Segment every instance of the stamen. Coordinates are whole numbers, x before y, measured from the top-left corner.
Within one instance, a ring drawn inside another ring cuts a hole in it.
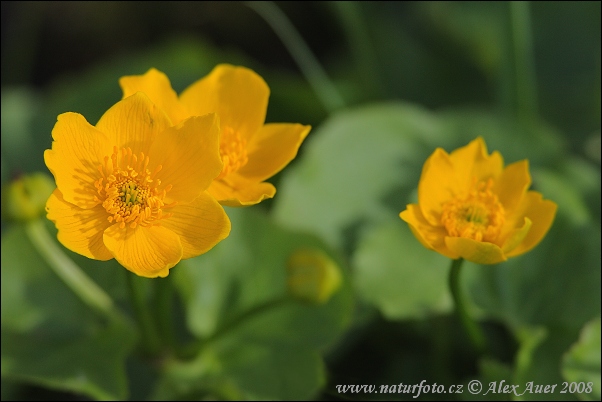
[[[151,174],[148,168],[150,160],[142,151],[139,155],[133,154],[131,148],[120,148],[114,147],[112,155],[103,157],[104,165],[99,165],[98,170],[101,176],[94,184],[98,194],[94,199],[98,204],[102,204],[109,215],[106,219],[112,223],[119,223],[122,229],[129,225],[133,230],[139,226],[146,226],[159,225],[161,220],[172,215],[163,213],[163,208],[171,208],[175,203],[166,206],[163,200],[167,192],[172,189],[172,185],[168,185],[161,189],[157,188],[162,184],[160,179],[151,179],[162,170],[162,166],[158,165]]]
[[[220,154],[223,164],[223,169],[217,179],[220,179],[228,175],[237,171],[248,162],[247,148],[247,144],[246,140],[242,138],[238,132],[227,126],[222,129],[220,144]]]
[[[466,197],[457,197],[443,205],[443,210],[441,222],[451,237],[461,237],[470,238],[477,241],[494,242],[498,237],[505,220],[503,207],[499,201],[497,195],[493,193],[493,179],[476,183],[476,178],[473,182],[472,189]]]

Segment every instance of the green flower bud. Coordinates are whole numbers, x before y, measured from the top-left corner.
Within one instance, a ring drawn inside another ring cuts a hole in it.
[[[54,181],[46,174],[39,172],[22,176],[4,186],[2,190],[2,215],[3,219],[23,222],[33,220],[44,214],[46,202],[49,197],[55,189]]]
[[[341,272],[339,267],[334,261],[321,251],[316,249],[301,249],[294,252],[289,258],[287,265],[288,276],[287,283],[290,294],[297,299],[316,304],[326,303],[330,298],[340,287],[342,280]]]

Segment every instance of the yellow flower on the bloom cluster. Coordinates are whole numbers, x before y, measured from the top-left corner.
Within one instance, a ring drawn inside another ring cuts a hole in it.
[[[46,165],[55,177],[57,188],[47,202],[47,217],[57,225],[59,241],[68,249],[92,259],[107,260],[114,258],[128,270],[145,277],[167,277],[170,268],[180,261],[206,252],[230,233],[230,222],[221,205],[205,191],[223,167],[219,154],[219,125],[217,116],[213,114],[188,119],[173,127],[169,118],[142,93],[137,93],[117,103],[106,112],[95,126],[90,125],[81,114],[73,113],[60,114],[52,132],[52,149],[44,152]]]
[[[542,195],[533,191],[528,191],[531,181],[527,159],[504,167],[502,156],[496,151],[489,155],[483,139],[479,137],[464,147],[458,149],[449,154],[439,147],[424,164],[418,188],[418,205],[410,204],[399,216],[409,225],[416,238],[426,247],[453,259],[463,258],[480,264],[494,264],[529,251],[541,241],[551,226],[558,206],[554,202],[542,199]]]
[[[269,88],[263,79],[250,69],[223,64],[215,67],[209,75],[192,84],[178,97],[165,74],[155,69],[150,69],[145,75],[121,77],[120,82],[124,98],[139,91],[146,93],[154,103],[166,111],[174,125],[190,116],[199,116],[208,113],[216,113],[220,120],[221,135],[220,142],[220,152],[223,162],[223,170],[207,190],[222,204],[229,206],[243,206],[256,204],[267,198],[272,198],[276,191],[274,186],[264,181],[282,170],[295,156],[299,147],[309,132],[311,127],[293,123],[278,123],[264,124],[269,96]]]

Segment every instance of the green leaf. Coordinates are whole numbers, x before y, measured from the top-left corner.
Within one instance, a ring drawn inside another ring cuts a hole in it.
[[[128,393],[125,369],[125,360],[134,345],[135,332],[129,323],[116,318],[108,322],[88,309],[54,273],[33,247],[22,226],[13,226],[2,237],[1,303],[2,313],[2,376],[12,379],[83,394],[96,399],[125,399]]]
[[[336,114],[309,135],[302,160],[293,168],[287,171],[279,189],[274,212],[277,222],[296,229],[307,230],[319,234],[332,245],[341,246],[344,242],[343,231],[364,220],[375,220],[392,219],[404,208],[403,188],[407,192],[417,185],[422,163],[434,148],[426,145],[441,141],[441,145],[447,144],[439,122],[428,112],[416,106],[394,103],[363,107]],[[395,215],[382,203],[388,195],[399,209]]]
[[[471,299],[489,315],[496,317],[509,324],[511,328],[519,328],[523,326],[558,326],[576,331],[590,319],[599,315],[601,299],[600,288],[600,228],[593,225],[574,227],[570,220],[559,212],[554,224],[542,242],[536,247],[525,255],[513,258],[504,263],[492,266],[478,266],[467,262],[467,284],[470,288]]]
[[[31,152],[34,147],[34,139],[32,133],[32,125],[37,114],[40,108],[40,101],[36,94],[31,90],[24,88],[15,88],[13,89],[3,89],[1,95],[1,107],[2,157],[3,169],[7,168],[13,172],[31,171],[35,163]]]
[[[355,268],[354,283],[360,295],[366,300],[377,306],[388,319],[399,319],[422,318],[431,314],[451,311],[452,303],[447,287],[447,281],[449,266],[449,259],[420,245],[414,237],[407,225],[398,218],[399,222],[395,221],[372,228],[361,238],[360,245],[354,255],[353,264]]]
[[[305,399],[314,396],[325,382],[323,365],[320,355],[340,336],[350,320],[352,300],[348,279],[343,280],[343,285],[327,303],[315,306],[286,298],[286,266],[289,256],[298,249],[313,248],[322,250],[342,267],[343,263],[316,237],[284,230],[270,222],[264,214],[250,209],[227,209],[232,222],[232,233],[209,253],[183,262],[172,273],[185,301],[189,328],[198,337],[205,340],[199,354],[190,362],[168,364],[165,377],[157,391],[155,397],[212,395],[230,399],[246,398],[273,399]]]
[[[601,381],[601,321],[599,317],[596,319],[592,320],[586,324],[581,332],[578,342],[574,344],[564,356],[562,363],[562,373],[564,378],[571,383],[576,383],[580,389],[585,384],[584,392],[577,393],[580,399],[589,401],[600,400],[602,388]]]
[[[569,346],[574,343],[580,328],[590,319],[600,315],[600,271],[599,258],[600,228],[589,223],[575,226],[575,220],[567,215],[570,211],[559,211],[556,221],[544,240],[535,249],[524,255],[494,266],[479,266],[467,263],[465,285],[470,288],[471,299],[481,308],[485,315],[496,318],[505,323],[515,333],[520,345],[516,360],[515,374],[512,384],[520,384],[520,400],[565,400],[573,396],[569,393],[561,393],[563,380],[561,369],[562,359]],[[559,384],[551,393],[539,393],[526,389],[529,382],[534,386]]]
[[[574,400],[574,396],[568,391],[563,393],[563,382],[560,361],[564,353],[575,338],[577,332],[560,328],[547,328],[542,326],[534,327],[525,326],[516,331],[520,346],[516,359],[515,375],[511,383],[518,385],[517,394],[513,399],[518,400]],[[546,389],[546,385],[551,386]]]
[[[533,170],[533,180],[537,186],[537,190],[546,195],[546,198],[553,200],[558,204],[559,213],[564,214],[570,219],[572,224],[576,226],[584,225],[592,220],[591,214],[580,193],[575,189],[574,184],[565,179],[562,175],[552,171],[544,169]]]

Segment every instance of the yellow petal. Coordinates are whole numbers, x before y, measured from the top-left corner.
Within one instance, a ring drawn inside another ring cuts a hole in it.
[[[500,247],[494,244],[486,242],[479,242],[472,239],[460,237],[446,237],[445,242],[449,249],[456,253],[461,257],[467,260],[480,264],[495,264],[506,260],[507,259]]]
[[[188,87],[180,96],[180,100],[191,115],[197,116],[215,112],[219,115],[221,127],[229,127],[240,134],[243,139],[249,140],[262,126],[265,120],[269,95],[269,88],[263,79],[250,69],[224,64],[215,67],[211,73],[207,76]]]
[[[531,178],[529,172],[529,165],[527,160],[523,160],[511,164],[506,167],[498,179],[494,183],[493,191],[498,195],[498,198],[507,212],[516,209],[531,184]]]
[[[169,212],[174,214],[170,218],[163,220],[163,226],[177,234],[180,238],[182,244],[183,252],[182,259],[194,257],[207,252],[219,242],[228,236],[230,231],[230,221],[222,206],[212,197],[208,193],[204,192],[199,197],[189,204],[179,204],[169,210]]]
[[[276,191],[275,187],[269,183],[263,182],[259,183],[254,181],[249,180],[235,173],[228,175],[225,179],[219,180],[214,180],[207,191],[222,205],[235,207],[253,205],[258,203],[265,199],[272,198]]]
[[[477,182],[491,178],[496,178],[500,176],[503,170],[503,158],[497,151],[488,156],[486,144],[482,138],[478,137],[467,145],[452,152],[449,156],[454,168],[457,179],[458,191],[462,194],[469,191],[472,187],[475,179]]]
[[[273,176],[285,167],[296,155],[299,147],[309,132],[312,127],[299,124],[281,123],[276,124],[265,124],[251,139],[247,147],[248,157],[248,163],[238,170],[239,174],[249,179],[259,182],[263,181]]]
[[[541,194],[530,190],[526,195],[510,220],[519,221],[527,217],[532,223],[531,227],[524,239],[516,248],[508,253],[508,257],[518,256],[534,248],[544,237],[552,225],[557,209],[557,205],[553,202],[549,200],[543,200]]]
[[[72,251],[92,259],[101,260],[111,260],[113,256],[103,243],[103,231],[112,225],[107,220],[108,215],[104,208],[100,205],[91,209],[82,209],[64,200],[61,193],[57,188],[49,198],[46,205],[48,219],[54,222],[58,230],[58,240],[67,248]]]
[[[122,266],[140,276],[152,278],[159,276],[164,277],[169,274],[169,270],[179,262],[182,256],[182,246],[179,238],[174,232],[161,226],[154,226],[146,227],[138,226],[133,229],[128,225],[121,229],[119,224],[115,224],[105,230],[103,238],[106,246]]]
[[[120,78],[119,83],[123,92],[123,98],[126,98],[138,92],[144,92],[154,104],[165,111],[175,126],[188,117],[185,108],[181,105],[176,92],[172,89],[168,76],[152,67],[149,71],[142,75],[125,76]]]
[[[210,114],[200,117],[191,117],[178,126],[170,128],[159,134],[149,150],[150,170],[153,171],[159,164],[163,167],[157,176],[161,181],[163,185],[173,185],[172,189],[167,194],[168,200],[175,200],[182,203],[187,203],[193,200],[209,187],[211,183],[220,173],[223,166],[219,152],[219,123],[216,114]]]
[[[505,254],[507,254],[513,250],[524,240],[528,233],[532,225],[531,219],[525,217],[523,226],[517,229],[512,230],[505,238],[502,243],[502,249]]]
[[[454,197],[458,188],[457,179],[454,169],[448,154],[442,149],[438,148],[427,160],[424,165],[418,187],[418,195],[419,205],[424,216],[431,225],[437,226],[440,224],[442,205]]]
[[[95,127],[101,131],[109,138],[112,146],[116,146],[120,149],[124,147],[132,148],[133,154],[137,155],[141,152],[147,154],[151,144],[156,139],[157,135],[166,129],[171,126],[171,122],[165,112],[156,106],[144,93],[139,92],[118,102],[103,114]]]
[[[433,226],[424,217],[418,205],[414,204],[408,204],[406,210],[400,213],[400,218],[409,224],[411,231],[424,247],[435,251],[449,258],[454,259],[460,258],[457,254],[450,250],[445,243],[444,239],[447,234],[444,228],[440,226]]]
[[[53,142],[52,149],[44,152],[45,163],[54,176],[58,187],[61,191],[65,200],[81,208],[91,208],[98,204],[93,199],[97,192],[94,183],[100,176],[98,168],[104,157],[112,152],[112,145],[108,138],[101,132],[88,123],[82,115],[75,113],[65,113],[58,116],[57,121],[52,131]]]

